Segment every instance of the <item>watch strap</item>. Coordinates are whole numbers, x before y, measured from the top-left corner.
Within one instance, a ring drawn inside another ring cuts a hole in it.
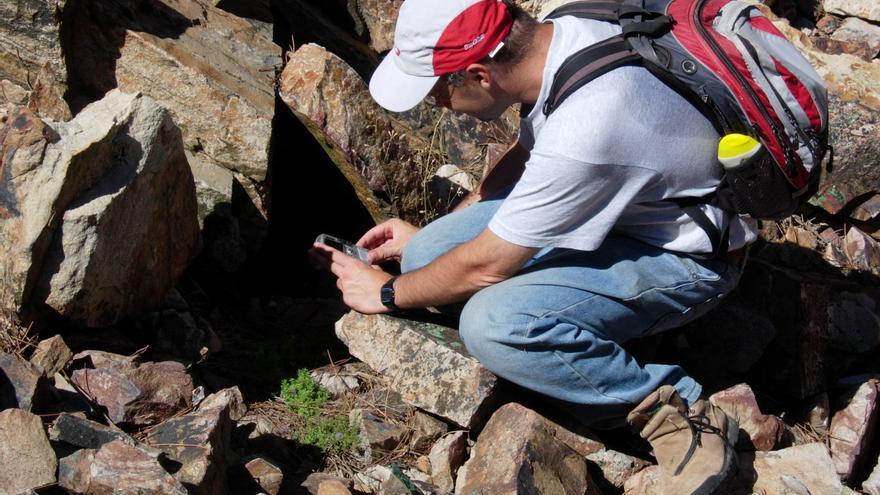
[[[383,305],[393,310],[397,310],[399,309],[395,302],[395,296],[396,298],[395,290],[393,285],[397,278],[398,277],[394,276],[387,280],[380,290],[380,299]]]

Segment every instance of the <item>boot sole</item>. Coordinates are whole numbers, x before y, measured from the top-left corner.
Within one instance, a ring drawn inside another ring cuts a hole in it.
[[[738,439],[739,426],[736,420],[728,416],[727,445],[725,449],[725,457],[721,472],[714,476],[708,478],[690,495],[712,495],[731,474],[738,469],[731,470],[731,466],[738,468],[736,453],[734,447]]]

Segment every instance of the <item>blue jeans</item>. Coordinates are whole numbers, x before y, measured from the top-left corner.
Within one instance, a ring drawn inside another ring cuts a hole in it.
[[[689,404],[697,400],[703,388],[677,365],[639,364],[620,344],[685,324],[710,310],[737,284],[742,270],[721,260],[703,261],[669,252],[632,239],[611,234],[596,251],[588,252],[560,248],[540,250],[515,276],[479,291],[465,304],[460,317],[460,335],[468,351],[497,376],[561,402],[583,422],[599,427],[622,426],[625,415],[652,391],[665,384],[673,385]],[[484,229],[504,198],[483,201],[434,221],[416,234],[408,243],[402,259],[402,271],[407,272],[422,267],[450,249],[477,236]]]

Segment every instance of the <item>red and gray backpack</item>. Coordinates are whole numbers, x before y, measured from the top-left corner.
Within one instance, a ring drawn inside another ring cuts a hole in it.
[[[543,110],[548,116],[572,93],[590,81],[618,67],[636,65],[642,66],[684,97],[711,121],[720,135],[737,133],[751,136],[763,145],[764,157],[743,173],[725,174],[717,191],[706,197],[669,199],[680,205],[707,233],[712,241],[714,258],[727,251],[727,229],[720,233],[697,205],[711,202],[728,211],[761,219],[778,219],[792,214],[817,184],[827,148],[827,91],[823,80],[800,53],[755,6],[738,0],[588,0],[566,4],[550,13],[545,20],[569,15],[621,24],[622,34],[581,49],[566,60],[557,72]]]

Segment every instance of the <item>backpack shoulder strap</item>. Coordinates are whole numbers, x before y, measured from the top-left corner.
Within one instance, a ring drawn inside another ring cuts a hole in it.
[[[631,46],[622,35],[618,35],[579,50],[566,59],[556,73],[548,96],[543,107],[543,114],[549,115],[567,98],[577,90],[596,78],[616,68],[628,65],[635,65],[641,62],[642,56],[634,51]]]

